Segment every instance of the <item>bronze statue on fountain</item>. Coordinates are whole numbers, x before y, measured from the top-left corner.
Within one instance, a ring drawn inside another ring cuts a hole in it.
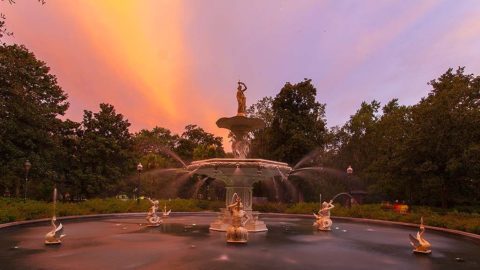
[[[248,137],[248,133],[257,129],[265,128],[265,124],[263,120],[258,118],[252,118],[246,116],[246,98],[244,93],[247,89],[245,83],[239,81],[236,95],[238,104],[237,115],[233,117],[227,117],[221,118],[216,122],[217,126],[221,128],[225,128],[231,130],[233,135],[232,142],[232,151],[235,157],[245,159],[249,153],[249,149],[250,143]]]

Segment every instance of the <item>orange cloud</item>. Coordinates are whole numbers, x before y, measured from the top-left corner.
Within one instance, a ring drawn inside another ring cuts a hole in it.
[[[179,74],[185,73],[183,67],[186,62],[184,51],[181,25],[179,21],[183,3],[175,1],[154,1],[148,2],[105,0],[100,1],[90,0],[81,3],[73,2],[63,2],[61,8],[72,15],[82,30],[82,34],[95,50],[96,56],[106,62],[112,71],[116,71],[119,80],[127,82],[134,87],[133,91],[137,94],[142,95],[147,102],[151,115],[161,115],[173,121],[183,118],[182,113],[178,108],[179,87]],[[106,91],[114,91],[114,89],[106,89]]]

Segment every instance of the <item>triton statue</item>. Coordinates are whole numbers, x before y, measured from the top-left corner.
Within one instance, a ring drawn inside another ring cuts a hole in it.
[[[147,226],[154,227],[159,226],[159,225],[162,221],[160,217],[157,215],[157,211],[159,207],[159,201],[157,200],[153,200],[150,198],[148,198],[148,199],[152,205],[148,211],[146,219],[148,222]]]
[[[330,218],[330,210],[334,208],[334,204],[333,206],[332,201],[331,199],[330,202],[326,202],[326,201],[322,203],[322,208],[318,211],[318,215],[314,213],[313,215],[316,217],[316,221],[314,222],[313,226],[316,226],[318,230],[325,231],[331,231],[332,221]]]
[[[248,222],[249,218],[246,213],[243,209],[243,205],[240,198],[237,193],[234,193],[232,198],[234,202],[226,207],[230,212],[232,219],[232,224],[228,227],[226,235],[227,241],[229,243],[246,243],[248,240],[248,230],[243,226]]]

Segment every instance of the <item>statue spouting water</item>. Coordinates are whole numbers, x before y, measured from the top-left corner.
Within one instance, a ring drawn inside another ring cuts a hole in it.
[[[159,201],[157,200],[153,200],[150,198],[148,198],[149,201],[152,205],[149,210],[147,214],[146,219],[148,222],[147,226],[156,227],[154,226],[159,226],[159,225],[162,221],[160,217],[157,215],[157,211],[159,208]]]
[[[425,227],[423,223],[423,217],[421,217],[421,222],[419,230],[416,235],[415,237],[410,234],[409,233],[410,243],[414,249],[413,250],[414,253],[430,254],[431,252],[430,247],[431,249],[431,244],[426,240],[424,239],[423,235],[425,231]]]
[[[247,89],[246,85],[243,82],[239,81],[238,83],[237,92],[236,96],[237,96],[238,107],[237,114],[239,116],[245,116],[246,114],[246,97],[244,93]]]
[[[51,220],[52,230],[45,235],[45,239],[44,243],[47,245],[54,245],[61,244],[61,239],[66,236],[64,233],[64,229],[62,224],[57,225],[55,222],[56,222],[56,204],[57,194],[57,190],[55,187],[53,194],[53,216]]]
[[[243,137],[239,138],[238,138],[234,134],[232,141],[232,151],[235,157],[239,158],[244,159],[246,158],[250,150],[250,142],[248,139],[248,135],[244,135]]]
[[[170,212],[171,214],[171,209],[167,211],[166,203],[165,202],[163,210],[162,215],[164,218],[169,216]]]
[[[243,226],[248,222],[249,218],[245,211],[243,209],[243,205],[240,197],[235,192],[232,198],[234,202],[226,207],[230,212],[232,219],[232,221],[230,225],[227,230],[226,236],[227,242],[232,243],[246,243],[248,240],[248,230]]]
[[[315,216],[316,220],[313,225],[314,227],[315,225],[318,230],[325,231],[331,231],[332,221],[330,218],[330,210],[334,208],[333,201],[334,200],[330,200],[329,202],[324,201],[322,204],[322,208],[319,209],[318,214],[312,214]]]

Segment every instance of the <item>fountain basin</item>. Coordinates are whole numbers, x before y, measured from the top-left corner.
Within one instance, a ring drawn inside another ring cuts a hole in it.
[[[287,175],[292,170],[287,163],[261,159],[237,159],[216,158],[204,160],[196,161],[187,166],[187,170],[192,171],[196,174],[204,175],[223,181],[229,186],[250,186],[255,182],[271,178],[277,176]]]
[[[145,227],[143,216],[115,217],[96,219],[62,220],[67,235],[61,246],[43,246],[43,233],[50,228],[46,222],[0,229],[0,265],[2,269],[231,269],[376,269],[477,269],[480,265],[480,241],[448,233],[427,230],[428,237],[434,248],[432,255],[424,256],[413,254],[408,242],[408,234],[417,232],[417,228],[392,225],[383,225],[345,221],[333,218],[334,222],[331,232],[317,232],[312,227],[313,220],[310,216],[300,215],[262,215],[269,228],[268,232],[249,235],[249,243],[244,246],[233,246],[225,243],[225,233],[209,231],[209,224],[214,218],[213,214],[184,214],[172,213],[171,217],[158,227]]]

